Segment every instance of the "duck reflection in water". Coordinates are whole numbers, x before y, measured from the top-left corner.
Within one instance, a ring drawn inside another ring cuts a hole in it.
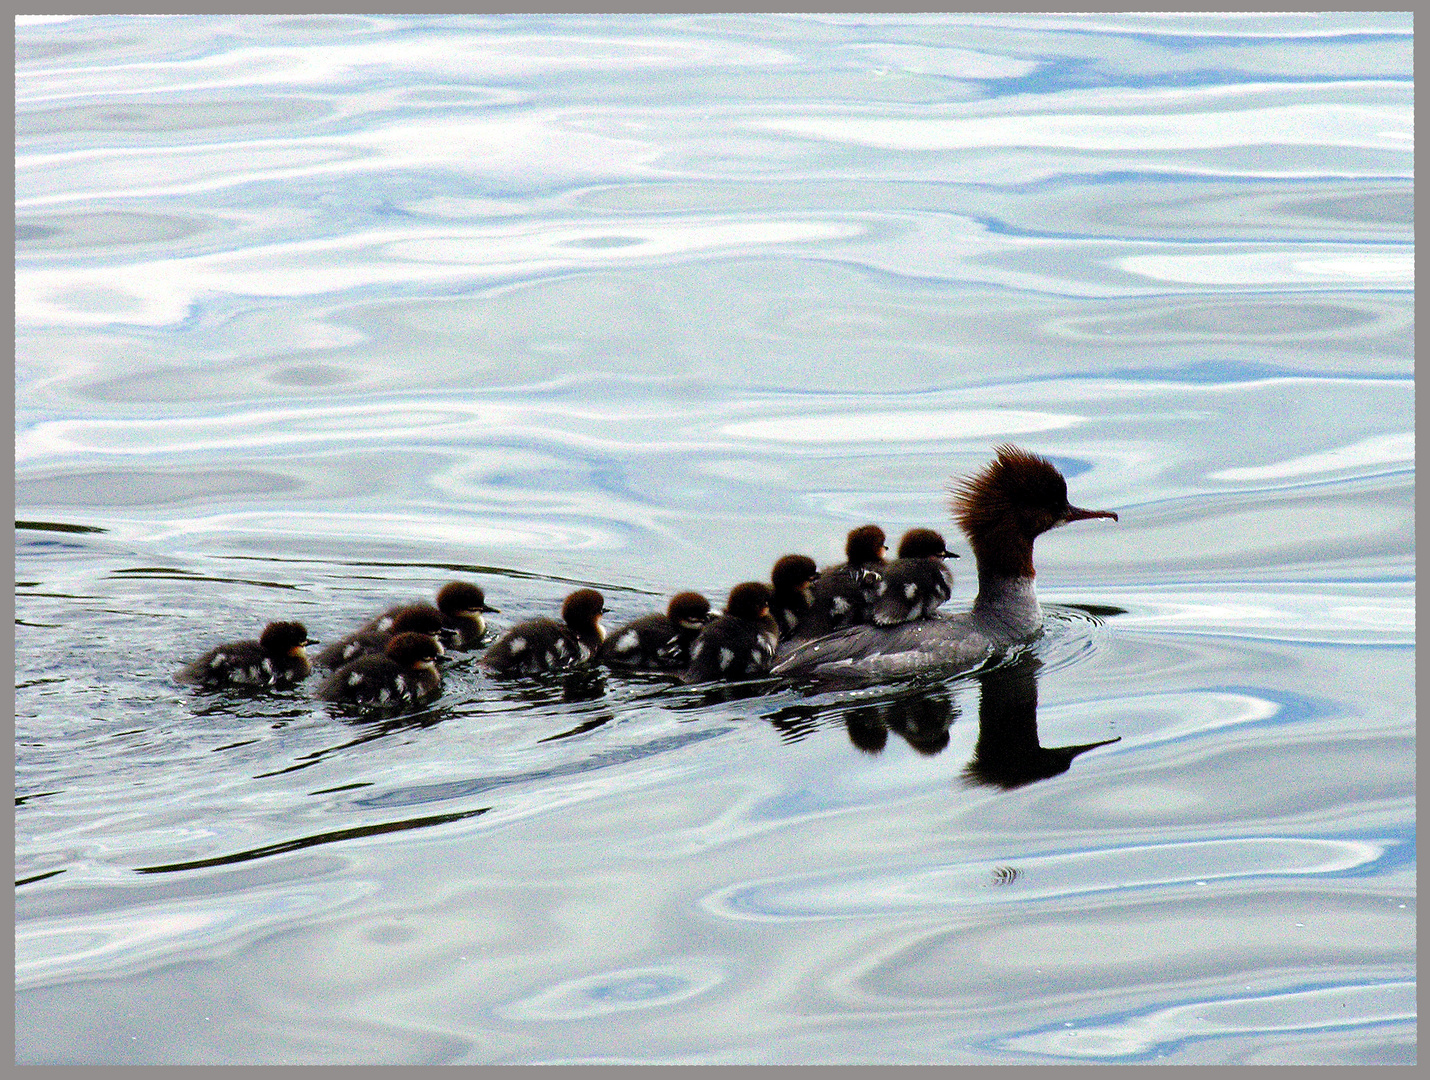
[[[973,756],[963,771],[964,782],[1011,789],[1067,772],[1075,758],[1086,751],[1119,741],[1120,736],[1089,743],[1047,748],[1040,744],[1037,723],[1038,686],[1037,673],[1043,662],[1034,656],[1026,654],[1011,664],[991,669],[979,676],[981,687],[978,736]]]
[[[1037,720],[1039,658],[1027,653],[975,675],[980,685],[979,730],[974,753],[961,775],[965,783],[1011,789],[1067,772],[1073,760],[1085,751],[1119,741],[1119,737],[1081,744],[1045,748],[1040,744]],[[843,710],[842,719],[852,745],[869,754],[883,752],[891,732],[901,737],[915,752],[932,757],[948,747],[951,727],[960,714],[952,685],[918,682],[887,698]],[[821,721],[835,713],[838,706],[799,704],[765,716],[790,742],[797,741],[821,726]]]

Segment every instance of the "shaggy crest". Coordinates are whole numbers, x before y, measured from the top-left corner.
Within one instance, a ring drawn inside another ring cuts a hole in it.
[[[1059,512],[1067,506],[1067,488],[1065,479],[1053,464],[1045,458],[1009,444],[1004,444],[994,448],[998,457],[981,472],[959,482],[952,492],[950,507],[960,527],[972,543],[1026,507],[1037,507]]]

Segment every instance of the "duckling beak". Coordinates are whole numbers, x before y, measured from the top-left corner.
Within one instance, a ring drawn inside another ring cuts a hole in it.
[[[1108,518],[1115,521],[1119,520],[1116,512],[1104,510],[1089,510],[1070,506],[1059,524],[1063,524],[1075,521],[1099,518]]]
[[[484,603],[477,608],[477,611],[485,613],[501,613],[499,609],[489,606]]]

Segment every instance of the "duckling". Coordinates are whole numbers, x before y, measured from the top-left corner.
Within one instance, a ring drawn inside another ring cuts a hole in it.
[[[232,687],[281,687],[290,686],[306,678],[313,670],[305,647],[317,643],[308,637],[304,624],[296,622],[272,622],[267,625],[258,639],[228,643],[216,646],[175,674],[176,681],[209,689]]]
[[[691,643],[713,617],[708,599],[695,592],[681,592],[672,597],[665,613],[654,613],[635,619],[614,631],[602,642],[599,659],[613,667],[634,669],[683,670],[689,665]]]
[[[790,637],[804,639],[820,636],[845,626],[862,624],[867,621],[867,608],[874,598],[885,561],[886,535],[879,526],[871,524],[852,529],[846,537],[846,562],[823,569],[811,587],[812,605]]]
[[[495,674],[524,675],[565,668],[588,662],[600,647],[606,635],[599,619],[605,612],[604,597],[594,589],[580,589],[569,594],[563,603],[561,621],[547,617],[539,617],[521,622],[507,630],[483,654],[479,665]]]
[[[394,634],[381,653],[366,653],[341,666],[326,678],[315,693],[319,699],[331,702],[374,707],[394,707],[426,704],[440,696],[443,679],[436,665],[441,659],[440,644],[429,634],[403,632]]]
[[[745,582],[734,587],[730,592],[723,614],[708,624],[695,640],[691,648],[691,661],[683,680],[688,683],[758,677],[766,673],[772,663],[779,636],[779,627],[769,610],[774,594],[772,587],[762,582]]]
[[[819,579],[820,575],[814,560],[804,555],[791,554],[782,557],[773,565],[771,577],[774,593],[769,610],[779,626],[781,641],[794,635],[801,621],[815,604],[810,586]]]
[[[952,595],[952,573],[944,560],[959,556],[948,550],[941,534],[932,529],[916,528],[906,532],[899,545],[898,557],[885,566],[875,599],[869,608],[869,620],[873,625],[885,626],[930,617],[939,606]]]
[[[436,595],[436,605],[441,613],[445,629],[455,632],[455,639],[452,643],[453,648],[465,651],[475,649],[482,641],[487,631],[483,613],[499,613],[499,609],[487,605],[483,590],[477,585],[460,581],[453,581],[443,586]]]
[[[328,646],[317,655],[317,663],[325,668],[335,669],[367,653],[381,654],[392,637],[399,633],[414,632],[431,636],[438,644],[438,654],[442,656],[443,650],[439,639],[443,629],[443,619],[440,611],[430,604],[418,603],[401,606],[376,619],[347,637]]]

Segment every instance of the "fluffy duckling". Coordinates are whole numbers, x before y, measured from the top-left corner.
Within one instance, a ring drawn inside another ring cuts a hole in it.
[[[774,594],[772,587],[762,582],[745,582],[731,589],[723,614],[708,624],[695,640],[691,648],[691,663],[683,679],[686,683],[759,677],[769,671],[779,637],[779,627],[769,610]]]
[[[436,605],[442,616],[444,628],[454,633],[453,648],[464,651],[475,649],[482,641],[486,633],[485,613],[499,613],[499,609],[487,605],[483,590],[475,584],[459,581],[453,581],[443,586],[436,595]]]
[[[870,524],[851,530],[846,537],[846,562],[823,569],[811,587],[812,605],[791,636],[802,639],[821,636],[841,627],[866,623],[868,606],[875,597],[882,570],[885,565],[886,537],[880,526]]]
[[[436,665],[441,659],[440,644],[429,634],[402,632],[393,636],[381,653],[366,653],[341,666],[324,680],[315,693],[319,699],[331,702],[382,708],[421,705],[433,700],[441,694],[442,679]]]
[[[885,566],[875,599],[869,610],[869,621],[875,625],[884,626],[930,617],[939,606],[951,596],[953,583],[952,572],[944,560],[958,557],[956,553],[949,551],[941,534],[932,529],[917,528],[907,531],[899,544],[898,557]]]
[[[439,639],[443,629],[442,613],[430,604],[418,603],[399,607],[373,621],[356,632],[328,646],[317,655],[317,663],[325,668],[335,669],[365,654],[381,654],[391,639],[399,633],[413,632],[431,636],[438,645],[438,655],[443,652]]]
[[[296,622],[272,622],[267,625],[258,639],[228,643],[216,646],[175,674],[176,681],[208,689],[235,687],[263,688],[291,686],[307,677],[313,669],[305,647],[317,643],[308,637],[304,624]]]
[[[481,667],[495,674],[524,675],[561,669],[587,662],[598,651],[606,635],[599,620],[605,612],[604,597],[594,589],[580,589],[569,594],[563,603],[561,621],[547,617],[540,617],[524,621],[510,628],[486,650],[480,661]]]
[[[791,554],[780,558],[773,566],[771,577],[774,592],[769,611],[779,627],[781,641],[790,638],[814,605],[814,598],[811,587],[821,576],[813,559],[803,555]]]
[[[713,617],[708,600],[697,592],[681,592],[672,597],[665,613],[654,613],[635,619],[609,634],[600,647],[600,660],[613,667],[640,670],[682,670],[689,666],[691,644]]]

